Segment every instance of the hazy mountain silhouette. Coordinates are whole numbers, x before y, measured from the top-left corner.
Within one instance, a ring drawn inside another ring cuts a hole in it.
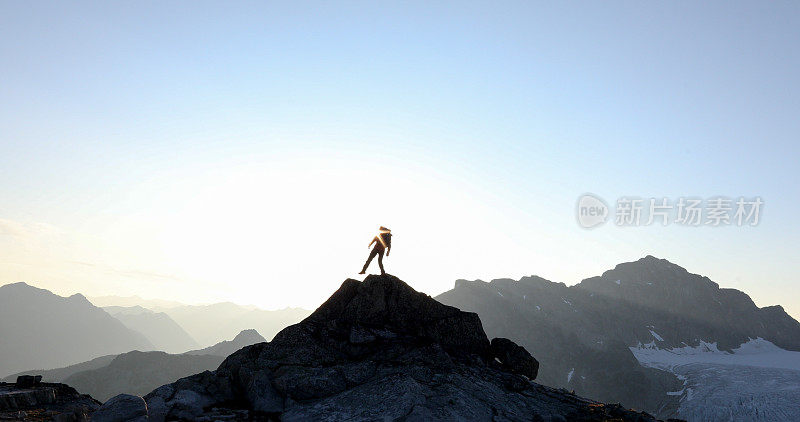
[[[186,354],[200,355],[207,354],[225,357],[242,348],[257,343],[266,342],[266,339],[259,334],[257,330],[251,329],[241,331],[233,340],[227,341],[223,341],[207,348],[186,352]]]
[[[478,313],[489,335],[508,337],[530,350],[542,364],[539,380],[548,385],[566,388],[596,399],[621,403],[665,416],[675,416],[680,403],[688,403],[686,381],[669,372],[643,367],[631,349],[645,346],[665,350],[682,347],[692,351],[708,344],[729,351],[758,336],[788,350],[800,350],[800,324],[777,306],[758,308],[745,293],[732,289],[722,289],[706,277],[689,273],[684,269],[665,260],[648,256],[635,262],[619,264],[614,269],[570,287],[533,276],[518,280],[498,279],[490,282],[458,280],[454,289],[437,296],[440,302]]]
[[[186,304],[181,302],[159,299],[145,299],[138,296],[124,296],[109,295],[105,296],[91,296],[86,298],[97,307],[108,307],[112,306],[123,307],[127,307],[140,306],[148,309],[161,308],[166,308],[182,306],[186,306]]]
[[[310,314],[308,310],[297,308],[288,308],[280,310],[270,311],[250,308],[228,302],[206,305],[187,305],[169,308],[155,307],[153,311],[162,312],[168,315],[202,346],[212,345],[232,338],[243,330],[254,329],[269,340],[279,331],[287,326],[298,322]]]
[[[209,346],[232,338],[243,330],[255,329],[267,339],[272,338],[278,331],[307,317],[312,311],[300,308],[288,308],[271,311],[263,310],[251,305],[240,305],[229,302],[199,305],[187,305],[179,302],[156,299],[143,299],[137,296],[104,296],[90,298],[95,305],[117,310],[124,308],[131,310],[125,312],[136,313],[136,309],[143,308],[158,313],[165,313],[194,340],[198,343],[194,348]]]
[[[216,371],[200,373],[160,387],[145,396],[147,406],[130,409],[122,402],[134,402],[136,398],[120,399],[104,404],[98,412],[117,415],[122,421],[146,411],[150,421],[193,420],[202,416],[214,420],[247,420],[253,417],[276,420],[514,420],[654,421],[650,415],[626,410],[618,405],[606,405],[531,382],[537,375],[538,363],[525,349],[506,339],[496,338],[490,342],[483,330],[478,316],[440,303],[414,290],[396,277],[370,275],[362,282],[349,279],[319,308],[306,319],[281,331],[273,340],[246,347],[229,356]]]
[[[77,389],[80,393],[89,394],[96,399],[103,401],[118,394],[144,394],[161,385],[172,380],[207,370],[215,369],[228,355],[246,346],[266,341],[257,331],[251,329],[242,331],[232,340],[224,341],[205,349],[188,352],[184,354],[169,354],[159,351],[144,352],[134,351],[117,355],[104,356],[90,361],[51,370],[30,370],[21,372],[5,378],[3,382],[15,382],[17,375],[43,375],[42,382],[63,382]]]
[[[66,378],[75,373],[88,370],[96,369],[107,366],[117,355],[106,355],[87,361],[61,368],[49,369],[38,369],[21,371],[12,375],[10,375],[0,380],[0,381],[10,383],[15,382],[18,376],[23,375],[42,375],[42,382],[61,383]]]
[[[58,296],[46,290],[33,287],[23,283],[0,286],[0,363],[0,374],[5,375],[30,368],[49,368],[60,367],[89,360],[100,356],[119,353],[136,349],[151,350],[155,347],[142,334],[130,329],[101,309],[96,307],[80,294],[67,297]]]
[[[127,327],[143,334],[158,350],[170,353],[181,353],[198,347],[199,345],[190,335],[165,313],[157,312],[138,306],[126,307],[110,306],[102,308],[107,312],[120,321]]]
[[[124,393],[138,395],[145,394],[158,386],[176,379],[207,370],[213,370],[224,360],[224,356],[207,355],[168,354],[160,351],[144,352],[133,351],[117,355],[108,365],[103,367],[74,373],[62,381],[71,386],[81,393],[90,395],[94,398],[103,402],[116,395]]]

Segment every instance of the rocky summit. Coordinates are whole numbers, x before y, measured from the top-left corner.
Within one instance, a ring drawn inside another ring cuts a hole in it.
[[[228,357],[216,371],[206,371],[160,387],[145,396],[148,420],[246,420],[320,421],[361,420],[510,420],[545,421],[586,420],[652,421],[653,416],[586,399],[532,382],[538,371],[538,363],[525,349],[506,339],[488,340],[477,315],[444,305],[412,288],[396,277],[370,275],[362,282],[350,278],[319,308],[306,319],[281,331],[272,341],[247,346]],[[124,406],[115,404],[131,400],[121,398],[107,402],[99,411],[125,421]]]

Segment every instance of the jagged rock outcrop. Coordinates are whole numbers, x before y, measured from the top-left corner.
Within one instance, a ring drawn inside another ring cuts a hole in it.
[[[17,383],[0,383],[0,420],[33,421],[39,421],[56,420],[65,422],[78,421],[88,421],[91,414],[99,407],[100,403],[89,396],[80,394],[73,388],[67,385],[58,383],[40,383],[41,377],[33,376],[20,376]]]
[[[206,371],[160,387],[143,398],[147,401],[149,421],[223,419],[240,420],[255,416],[286,421],[315,420],[610,420],[651,421],[651,415],[626,410],[617,405],[606,405],[534,383],[538,362],[523,349],[507,339],[496,339],[493,346],[488,340],[477,315],[444,305],[413,289],[394,276],[367,276],[364,282],[349,279],[316,311],[306,319],[279,332],[272,342],[248,346],[229,356],[216,371]]]

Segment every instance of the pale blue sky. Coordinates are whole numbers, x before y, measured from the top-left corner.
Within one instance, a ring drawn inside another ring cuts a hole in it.
[[[743,289],[761,306],[779,303],[800,317],[797,288],[798,142],[800,131],[800,5],[795,2],[704,2],[447,3],[329,2],[2,2],[0,8],[0,216],[7,229],[0,231],[0,284],[23,280],[64,293],[131,294],[190,301],[234,300],[274,307],[284,304],[313,307],[363,262],[371,229],[382,223],[394,228],[400,246],[386,264],[417,288],[433,295],[451,287],[454,279],[535,274],[571,284],[648,253],[671,260],[727,286]],[[612,202],[619,196],[762,196],[762,224],[753,228],[621,228],[609,225],[589,231],[578,228],[573,214],[576,198],[591,191]],[[323,253],[312,265],[309,243]],[[153,274],[153,280],[138,280],[130,274]],[[201,265],[222,255],[214,269]],[[239,267],[226,278],[224,268]],[[457,224],[464,232],[448,235]]]

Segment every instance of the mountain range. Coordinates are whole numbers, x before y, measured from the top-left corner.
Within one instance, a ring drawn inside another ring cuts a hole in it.
[[[133,351],[163,351],[169,353],[211,354],[224,356],[246,345],[265,340],[256,330],[264,326],[270,337],[281,328],[302,319],[310,312],[297,308],[275,311],[268,311],[226,303],[199,306],[177,305],[173,302],[156,301],[157,304],[170,303],[174,307],[150,309],[142,305],[154,305],[147,301],[129,306],[96,307],[81,294],[63,297],[25,283],[0,285],[0,377],[40,367],[39,373],[50,371],[51,375],[78,372],[85,369],[96,369],[106,365],[118,355]],[[171,315],[161,310],[168,310],[202,338],[204,342],[198,342]],[[45,378],[49,381],[63,381],[67,376]],[[125,298],[130,304],[138,298]],[[224,335],[219,341],[209,341]]]
[[[170,354],[160,351],[151,351],[147,352],[133,351],[116,355],[109,355],[66,367],[47,370],[28,370],[6,377],[0,381],[12,383],[21,375],[42,375],[42,382],[59,383],[66,383],[81,393],[90,395],[96,399],[104,401],[118,394],[134,394],[143,395],[161,385],[176,379],[216,368],[230,354],[246,346],[266,341],[256,330],[245,330],[237,335],[233,340],[224,341],[204,349],[190,351],[182,354]]]
[[[91,302],[116,316],[129,314],[140,315],[148,313],[165,314],[181,327],[196,344],[192,347],[207,347],[229,339],[246,329],[254,329],[267,338],[271,338],[281,329],[291,324],[298,322],[312,312],[301,308],[287,308],[276,310],[264,310],[252,305],[241,305],[229,302],[195,305],[189,305],[178,302],[158,299],[144,299],[137,296],[100,296],[88,298]],[[174,352],[183,352],[191,348],[185,348]]]
[[[299,308],[288,308],[271,311],[243,306],[228,302],[207,305],[186,305],[171,307],[152,307],[153,312],[162,312],[169,316],[203,347],[215,344],[232,338],[242,331],[248,329],[254,329],[269,340],[279,331],[287,326],[298,322],[309,315],[311,311]]]
[[[179,353],[196,348],[200,346],[187,332],[170,317],[166,313],[158,312],[137,305],[129,307],[111,306],[101,308],[129,328],[145,335],[154,346],[156,350],[164,351],[170,353]]]
[[[147,352],[131,351],[117,356],[108,365],[96,369],[78,372],[64,379],[63,382],[73,387],[81,393],[88,394],[94,398],[103,402],[116,395],[123,393],[137,395],[143,395],[161,385],[183,377],[208,370],[214,370],[225,358],[221,356],[209,355],[195,355],[173,354],[157,351]]]
[[[745,292],[721,287],[706,277],[690,273],[681,267],[662,259],[648,256],[637,261],[620,264],[613,269],[569,287],[534,276],[518,280],[498,279],[489,282],[458,280],[453,289],[436,297],[440,302],[479,314],[488,335],[508,337],[527,348],[542,364],[539,379],[544,384],[568,389],[603,401],[618,402],[665,417],[693,418],[697,409],[713,407],[710,396],[699,394],[707,383],[687,378],[689,371],[681,365],[699,362],[681,361],[672,366],[658,364],[658,350],[673,356],[677,353],[692,355],[705,351],[732,356],[742,356],[742,347],[758,339],[789,358],[800,349],[800,325],[779,306],[757,307]],[[737,411],[746,415],[754,405],[763,415],[788,415],[800,418],[800,414],[784,408],[788,403],[776,398],[792,394],[800,384],[800,371],[796,375],[791,368],[780,368],[781,373],[790,380],[771,395],[769,390],[762,391],[763,399],[758,403],[746,403]],[[741,378],[717,382],[726,387],[747,381],[746,372],[726,371]],[[733,406],[749,393],[730,387],[727,396]],[[763,354],[760,372],[774,360],[774,355]],[[718,417],[732,409],[728,408],[711,415]],[[692,374],[709,376],[696,367]]]
[[[137,296],[125,296],[108,295],[104,296],[89,296],[86,298],[96,306],[101,307],[109,307],[113,306],[120,307],[131,307],[140,306],[148,309],[176,307],[181,306],[185,306],[185,304],[181,302],[161,299],[147,299]]]
[[[64,382],[104,400],[118,393],[144,395],[153,416],[190,415],[217,406],[220,418],[268,415],[288,419],[325,410],[353,418],[360,402],[363,413],[406,410],[421,418],[444,418],[429,407],[437,400],[451,400],[458,405],[443,405],[453,418],[487,410],[471,400],[494,400],[496,415],[582,415],[591,420],[598,415],[583,412],[595,407],[608,417],[614,412],[633,418],[622,406],[615,410],[601,403],[617,403],[667,419],[757,421],[800,420],[800,325],[779,306],[758,307],[745,292],[726,288],[666,260],[650,256],[626,263],[570,287],[535,276],[519,279],[457,280],[453,289],[431,299],[392,276],[370,276],[362,283],[350,279],[312,315],[303,310],[264,311],[228,303],[159,307],[147,302],[99,309],[80,295],[61,297],[22,283],[0,286],[0,369],[7,373],[33,367],[58,369],[23,372],[43,375],[45,381]],[[397,403],[385,404],[377,390],[399,388],[410,393]],[[282,323],[288,325],[269,342],[246,324],[277,330]],[[210,347],[196,347],[238,326],[247,327]],[[147,350],[165,347],[186,352],[180,355]],[[566,408],[550,402],[543,408],[542,396],[556,397]],[[520,375],[537,383],[526,384],[503,373]],[[465,384],[465,373],[480,381]],[[486,387],[490,397],[474,391]],[[155,387],[182,378],[146,394]],[[638,413],[640,420],[653,419]]]
[[[117,354],[133,350],[153,350],[154,346],[144,335],[131,329],[101,309],[94,306],[83,296],[78,294],[65,298],[54,294],[46,290],[33,287],[23,282],[0,286],[0,338],[0,374],[4,375],[31,368],[50,368],[61,367],[90,360],[103,355]]]

